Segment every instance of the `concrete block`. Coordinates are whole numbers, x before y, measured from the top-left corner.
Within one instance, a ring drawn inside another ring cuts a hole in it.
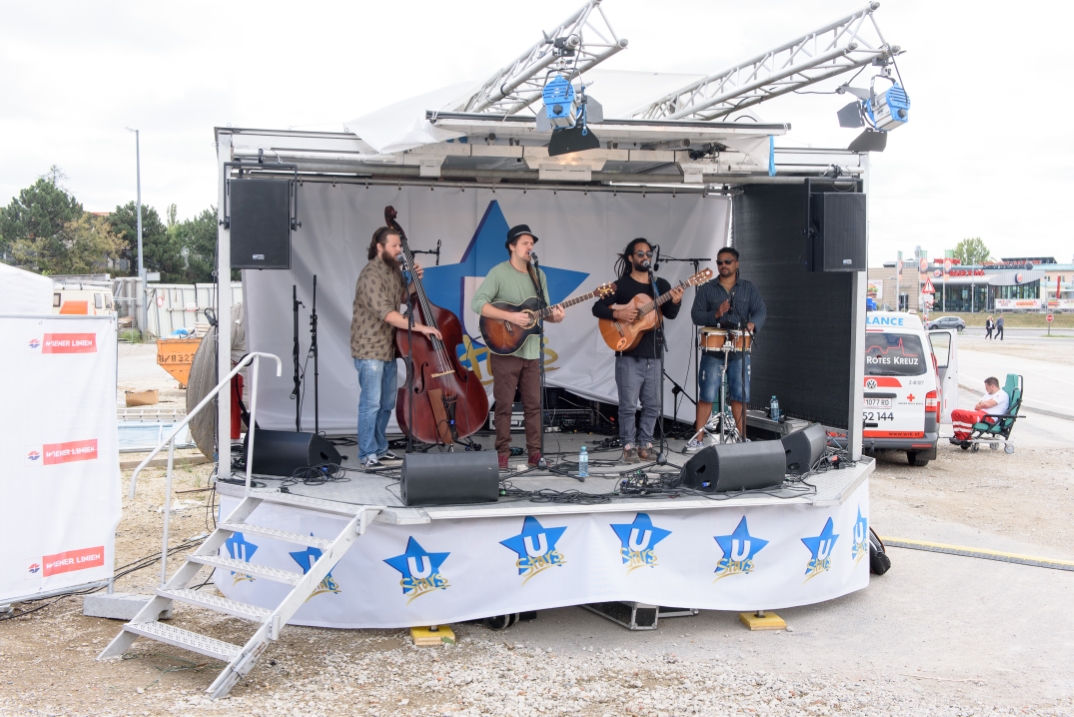
[[[101,617],[129,621],[145,606],[147,602],[155,597],[155,595],[130,593],[102,593],[85,595],[83,605],[83,615],[93,617]],[[159,619],[170,619],[172,612],[170,604],[169,607],[160,613]]]

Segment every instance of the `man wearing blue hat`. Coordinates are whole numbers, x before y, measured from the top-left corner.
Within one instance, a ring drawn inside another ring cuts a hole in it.
[[[494,383],[496,443],[500,470],[507,470],[511,446],[510,425],[515,390],[520,389],[524,413],[524,421],[529,466],[536,467],[541,460],[540,367],[540,337],[536,334],[528,337],[517,351],[509,355],[489,354]],[[508,231],[505,246],[511,258],[492,268],[475,294],[471,306],[472,310],[482,316],[525,326],[530,322],[527,314],[496,308],[492,302],[504,302],[517,305],[537,295],[537,283],[541,288],[544,304],[550,304],[545,273],[531,263],[531,254],[538,239],[526,224],[519,224]],[[546,321],[559,322],[565,317],[563,307],[555,307]]]

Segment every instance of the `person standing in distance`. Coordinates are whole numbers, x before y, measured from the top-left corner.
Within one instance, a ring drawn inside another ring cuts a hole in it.
[[[660,409],[661,367],[657,328],[644,334],[636,347],[624,352],[616,352],[615,374],[618,396],[619,437],[623,448],[623,462],[630,463],[654,459],[653,435]],[[637,317],[638,311],[631,301],[639,294],[654,298],[670,291],[673,299],[660,307],[662,318],[675,319],[680,309],[684,290],[681,286],[672,290],[668,281],[661,278],[656,280],[656,295],[651,281],[650,266],[653,255],[652,247],[643,237],[629,242],[615,264],[617,278],[615,294],[594,303],[592,311],[595,317],[631,324]],[[642,413],[639,435],[635,423],[639,400]]]
[[[541,432],[542,428],[540,384],[540,336],[535,334],[528,337],[517,351],[509,355],[489,354],[494,386],[496,445],[500,470],[507,470],[511,446],[510,423],[515,391],[520,389],[524,413],[524,420],[529,466],[536,467],[541,459]],[[545,305],[550,304],[545,273],[531,264],[530,255],[538,239],[526,224],[519,224],[508,231],[505,245],[510,258],[491,269],[472,299],[471,309],[482,316],[526,326],[530,318],[524,313],[495,308],[491,302],[505,302],[517,305],[537,295],[536,284],[540,285]],[[556,306],[546,320],[558,323],[564,319],[564,308]]]
[[[766,317],[766,308],[756,287],[750,282],[739,278],[739,253],[733,247],[723,247],[717,254],[718,277],[697,288],[690,317],[696,326],[719,326],[730,329],[737,328],[742,322],[751,334],[761,331]],[[745,412],[749,399],[750,353],[735,351],[721,354],[709,353],[702,354],[699,371],[699,392],[695,425],[696,432],[685,448],[685,452],[695,452],[703,447],[702,429],[711,417],[713,404],[719,399],[723,362],[727,360],[728,395],[739,434],[745,438]],[[743,381],[743,362],[745,366],[745,381]]]
[[[372,237],[367,256],[368,261],[360,273],[355,292],[351,330],[351,352],[358,375],[361,392],[359,400],[358,423],[359,460],[365,469],[380,467],[382,460],[399,460],[388,448],[386,428],[396,403],[397,386],[396,353],[394,342],[394,330],[407,330],[408,321],[398,309],[406,300],[406,285],[398,258],[402,251],[400,236],[387,227],[379,227]],[[413,327],[414,332],[441,338],[439,330],[416,322]],[[414,270],[420,280],[423,269],[415,263]]]

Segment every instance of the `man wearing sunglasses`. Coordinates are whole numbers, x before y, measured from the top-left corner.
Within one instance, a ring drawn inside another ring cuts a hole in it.
[[[660,349],[655,330],[644,334],[636,347],[625,352],[616,352],[615,375],[618,393],[619,436],[623,447],[623,461],[629,463],[655,459],[653,436],[660,409],[661,366]],[[653,254],[652,246],[643,237],[630,241],[615,263],[616,293],[594,303],[592,311],[595,317],[631,323],[637,318],[638,311],[631,301],[639,294],[654,298],[670,291],[672,300],[664,303],[660,309],[663,318],[674,319],[680,310],[683,288],[672,289],[666,279],[656,279],[654,284],[650,271]],[[639,432],[635,425],[639,400],[642,413]]]
[[[718,277],[698,287],[692,307],[691,317],[694,324],[703,327],[718,326],[729,329],[745,328],[752,334],[762,329],[766,316],[766,309],[758,291],[751,282],[739,279],[739,253],[732,247],[723,247],[717,254]],[[723,365],[727,356],[727,393],[739,434],[745,438],[745,412],[749,399],[750,359],[749,353],[736,351],[727,353],[702,353],[699,371],[699,392],[695,425],[697,432],[684,449],[688,453],[703,448],[703,435],[701,430],[710,419],[713,405],[719,398]]]

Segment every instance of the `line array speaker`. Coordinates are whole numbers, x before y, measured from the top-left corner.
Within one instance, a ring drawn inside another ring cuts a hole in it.
[[[296,470],[327,463],[341,464],[342,458],[336,448],[324,438],[314,433],[267,430],[257,429],[254,434],[253,473],[291,477]]]
[[[409,453],[404,456],[402,468],[401,497],[405,505],[442,505],[489,502],[497,502],[499,495],[499,474],[498,457],[495,451],[465,451],[454,453]]]
[[[798,475],[808,472],[813,465],[823,456],[827,442],[826,429],[818,423],[784,436],[781,440],[786,456],[786,469],[788,473]]]
[[[682,486],[708,492],[724,492],[761,489],[781,486],[785,477],[785,455],[782,443],[777,441],[759,441],[747,443],[734,443],[713,445],[702,450],[685,464],[682,470]]]
[[[866,232],[866,195],[859,193],[825,192],[811,195],[812,272],[841,272],[866,270],[867,249]]]

